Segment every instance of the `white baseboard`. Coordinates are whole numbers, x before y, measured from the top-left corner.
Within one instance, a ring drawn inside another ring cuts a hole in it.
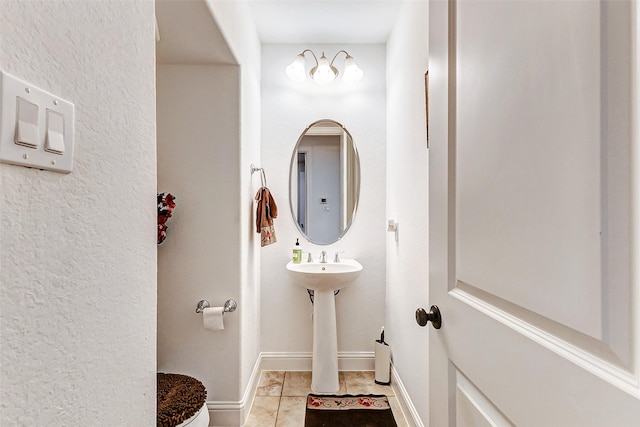
[[[261,370],[292,371],[311,371],[312,367],[312,352],[264,352],[260,354],[262,362],[261,365]],[[367,371],[374,370],[374,352],[338,352],[338,368],[342,371]]]
[[[410,427],[425,427],[406,389],[403,384],[395,367],[392,364],[391,372],[392,378],[391,385],[395,395],[405,416],[406,421]]]
[[[238,402],[208,401],[207,404],[210,419],[209,424],[210,427],[237,427],[243,425],[245,421],[244,418],[245,406]]]
[[[210,419],[209,426],[214,427],[236,427],[244,425],[248,417],[255,396],[259,381],[261,372],[261,355],[259,355],[256,361],[245,391],[241,400],[237,402],[229,401],[207,401],[207,407],[209,411],[209,417]]]

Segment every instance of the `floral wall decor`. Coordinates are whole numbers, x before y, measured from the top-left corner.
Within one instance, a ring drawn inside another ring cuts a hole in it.
[[[176,206],[175,202],[175,198],[172,194],[168,193],[165,196],[165,193],[159,193],[157,196],[158,222],[158,228],[157,243],[160,244],[166,239],[168,226],[166,224],[167,220],[172,216],[172,211]]]

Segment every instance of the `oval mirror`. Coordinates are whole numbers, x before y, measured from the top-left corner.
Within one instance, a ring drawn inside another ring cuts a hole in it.
[[[357,209],[360,186],[360,170],[359,159],[355,144],[351,136],[344,126],[335,121],[326,119],[317,121],[308,126],[298,140],[291,157],[289,194],[292,215],[298,229],[310,242],[321,245],[331,244],[343,237],[352,224]]]

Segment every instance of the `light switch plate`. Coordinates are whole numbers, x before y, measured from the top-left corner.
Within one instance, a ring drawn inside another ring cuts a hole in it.
[[[70,174],[73,166],[74,124],[74,105],[70,102],[34,86],[5,72],[0,70],[0,162],[39,169],[43,169]],[[36,148],[16,143],[18,97],[38,106],[37,134],[39,139]],[[50,132],[47,110],[58,114],[63,117],[63,135],[56,135],[55,145],[64,144],[63,150],[52,150],[49,143],[45,144],[45,139]]]

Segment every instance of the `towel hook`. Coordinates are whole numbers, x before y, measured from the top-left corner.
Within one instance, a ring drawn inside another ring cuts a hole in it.
[[[251,174],[253,174],[255,172],[259,171],[261,175],[261,185],[262,187],[266,187],[267,185],[266,175],[264,169],[265,168],[257,167],[253,164],[251,164]]]
[[[261,168],[261,181],[262,187],[267,187],[267,184],[266,175],[263,168]]]

